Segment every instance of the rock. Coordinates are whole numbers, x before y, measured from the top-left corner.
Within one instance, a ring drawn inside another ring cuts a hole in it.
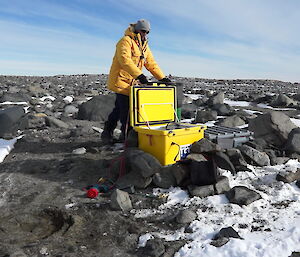
[[[66,115],[74,115],[77,113],[78,113],[79,109],[72,105],[67,105],[66,107],[65,105],[64,112]]]
[[[185,166],[178,163],[176,163],[169,167],[173,167],[171,169],[177,185],[181,185],[181,183],[189,177],[190,173],[189,169]]]
[[[249,121],[249,125],[248,129],[254,132],[254,138],[263,138],[268,144],[273,145],[280,147],[285,144],[288,138],[289,133],[297,126],[291,122],[290,118],[285,114],[281,112],[277,112],[273,111],[259,116],[256,118]]]
[[[172,171],[172,167],[170,166],[165,166],[167,167],[162,167],[159,173],[156,173],[153,177],[153,183],[155,186],[167,189],[173,186],[177,186],[176,179],[173,174]]]
[[[218,93],[217,93],[210,97],[207,103],[208,103],[209,106],[212,106],[218,104],[223,104],[224,102],[224,96],[225,98],[224,92],[220,92]]]
[[[217,125],[228,127],[235,128],[233,127],[237,127],[243,125],[245,125],[246,124],[244,120],[242,119],[237,115],[232,115],[234,116],[230,116],[219,122],[218,123]]]
[[[286,157],[272,157],[271,159],[270,157],[272,167],[274,165],[279,165],[284,164],[289,161],[290,158]]]
[[[208,99],[208,98],[204,96],[202,97],[192,101],[191,102],[197,106],[200,107],[205,105]]]
[[[221,247],[230,241],[230,239],[226,237],[222,237],[215,240],[213,240],[209,243],[212,245],[216,247]]]
[[[284,149],[290,153],[296,153],[300,154],[300,128],[293,128],[289,134],[288,133],[288,138],[285,145]]]
[[[247,170],[247,163],[244,158],[239,149],[236,148],[226,149],[226,153],[229,158],[231,162],[235,168],[236,171]]]
[[[112,194],[110,199],[111,199],[110,205],[112,209],[117,210],[128,211],[132,209],[132,204],[128,193],[118,189],[116,189]]]
[[[131,173],[130,172],[129,164],[126,160],[124,156],[120,156],[120,157],[110,160],[110,166],[109,168],[110,178],[115,181],[116,180],[119,178],[122,178]],[[142,177],[140,174],[138,177]]]
[[[174,257],[179,250],[187,243],[183,240],[177,240],[175,241],[166,241],[165,244],[166,250],[162,257]]]
[[[300,257],[300,252],[292,252],[292,254],[288,257]]]
[[[188,190],[191,196],[195,196],[203,198],[209,196],[213,195],[215,194],[214,187],[213,185],[198,186],[194,185],[188,185]]]
[[[235,186],[230,190],[226,192],[225,193],[225,194],[231,204],[232,203],[237,204],[241,206],[244,205],[248,205],[253,202],[257,200],[261,199],[261,195],[256,192],[244,186]]]
[[[264,152],[261,152],[247,145],[241,145],[243,146],[239,146],[239,149],[247,161],[251,164],[253,163],[259,166],[269,166],[270,164],[270,159],[268,155]]]
[[[26,115],[24,110],[23,107],[17,106],[13,107],[10,107],[3,110],[0,110],[0,137],[2,137],[7,134],[15,134],[18,130],[22,130],[28,128],[29,125],[28,120],[28,115]]]
[[[283,94],[279,94],[272,102],[271,105],[275,107],[290,107],[297,106],[298,104],[298,102],[294,100]]]
[[[184,95],[183,101],[182,104],[189,104],[194,103],[195,99],[194,101],[190,96]]]
[[[214,240],[221,238],[235,238],[242,239],[238,233],[231,227],[225,227],[227,228],[223,228],[213,237],[213,241]]]
[[[198,123],[205,123],[209,121],[212,121],[217,120],[217,112],[213,110],[197,110],[196,116],[195,118],[195,122]]]
[[[194,211],[186,209],[187,210],[183,210],[179,212],[179,213],[176,217],[176,222],[179,224],[188,224],[195,220],[197,217],[196,213]]]
[[[276,179],[276,180],[281,181],[285,183],[291,183],[295,181],[300,179],[300,169],[299,169],[295,172],[291,172],[293,171],[282,173],[277,174]]]
[[[210,244],[216,247],[220,247],[224,245],[229,242],[230,238],[235,238],[242,239],[236,231],[231,227],[225,227],[227,228],[222,228],[213,238],[212,242]]]
[[[138,256],[143,257],[161,257],[165,252],[165,248],[164,244],[163,239],[154,238],[156,239],[151,239],[147,241],[146,246],[142,248],[139,248],[138,252]]]
[[[247,142],[246,143],[246,144],[260,151],[262,151],[270,146],[268,144],[263,138],[253,138],[255,139]]]
[[[86,153],[86,148],[82,147],[80,148],[74,149],[72,152],[72,153],[77,155],[81,155]]]
[[[73,102],[74,98],[71,96],[67,96],[63,98],[63,101],[68,104],[72,102]]]
[[[190,147],[190,152],[193,153],[205,153],[212,152],[221,151],[221,150],[220,146],[216,144],[205,138],[202,138],[202,139],[192,144],[191,149]]]
[[[66,123],[56,118],[50,116],[46,116],[45,121],[46,125],[52,127],[64,128],[65,129],[69,128],[69,125]]]
[[[183,104],[181,110],[181,114],[182,118],[186,119],[190,119],[195,117],[195,114],[197,110],[197,106],[193,104]]]
[[[189,160],[200,161],[206,161],[207,159],[201,154],[193,153],[191,153],[185,158]]]
[[[134,148],[130,148],[126,153],[126,162],[128,163],[130,171],[135,171],[135,172],[140,174],[145,178],[151,177],[153,174],[157,173],[160,168],[162,167],[158,160],[152,155],[143,151],[139,149]]]
[[[235,168],[233,164],[230,160],[230,159],[225,153],[221,152],[216,152],[213,156],[214,159],[218,167],[223,169],[231,171],[232,174],[235,174],[236,172]]]
[[[119,188],[127,187],[129,186],[133,186],[140,189],[144,189],[150,185],[152,181],[152,177],[148,177],[146,178],[144,177],[139,173],[135,171],[130,171],[129,173],[124,175],[119,178],[118,179],[116,183]]]
[[[190,166],[190,179],[192,184],[200,186],[209,185],[216,183],[217,179],[219,176],[219,171],[217,167],[215,162],[211,159],[210,160],[201,162],[191,161]]]
[[[300,189],[300,180],[297,180],[296,184]]]
[[[287,156],[291,159],[297,159],[300,163],[300,154],[294,153],[292,153]]]
[[[215,192],[215,194],[222,194],[230,190],[231,189],[229,184],[229,180],[228,177],[224,176],[220,176],[217,180],[217,181],[214,186]]]
[[[216,104],[212,106],[212,110],[216,111],[217,113],[217,115],[221,116],[225,116],[230,115],[233,111],[234,113],[234,109],[230,106],[227,104]]]
[[[79,106],[78,117],[78,119],[94,121],[106,121],[109,115],[114,107],[115,98],[115,94],[111,94],[107,95],[101,95],[93,97],[92,99],[84,103]]]

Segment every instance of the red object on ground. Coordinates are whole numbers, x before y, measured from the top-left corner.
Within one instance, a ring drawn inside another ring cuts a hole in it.
[[[87,193],[87,197],[90,198],[96,198],[98,196],[99,192],[96,188],[92,188],[88,190]]]

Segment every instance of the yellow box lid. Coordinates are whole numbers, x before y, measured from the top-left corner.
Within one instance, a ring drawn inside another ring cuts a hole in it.
[[[132,86],[130,96],[130,122],[131,126],[152,125],[159,124],[163,124],[176,121],[177,98],[176,97],[176,86],[163,86]]]

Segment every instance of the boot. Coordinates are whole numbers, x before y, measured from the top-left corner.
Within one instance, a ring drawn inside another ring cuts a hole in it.
[[[127,129],[127,133],[125,132],[126,130],[126,126],[123,126],[122,124],[121,129],[121,133],[118,139],[118,142],[123,143],[127,138],[130,131],[131,129],[132,131],[132,127],[130,126],[129,125]]]
[[[112,128],[106,121],[104,127],[102,134],[101,132],[101,138],[103,143],[105,144],[109,144],[113,143],[113,133],[114,129],[112,129]]]

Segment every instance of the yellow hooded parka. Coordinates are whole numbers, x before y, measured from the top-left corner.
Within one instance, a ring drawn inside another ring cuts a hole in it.
[[[115,53],[111,67],[108,80],[108,88],[113,91],[120,94],[129,95],[131,85],[135,84],[135,80],[138,76],[142,74],[142,68],[145,66],[148,71],[158,80],[159,80],[165,77],[162,71],[154,59],[154,58],[148,45],[148,41],[142,42],[140,34],[134,33],[134,24],[130,24],[130,25],[125,32],[125,36],[121,38],[117,44]]]

